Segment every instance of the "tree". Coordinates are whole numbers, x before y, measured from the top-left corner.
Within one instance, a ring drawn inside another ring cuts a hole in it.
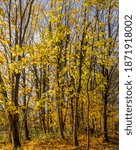
[[[3,1],[0,7],[0,25],[1,23],[0,33],[0,94],[2,107],[9,120],[9,139],[12,138],[13,150],[21,146],[21,136],[26,140],[30,140],[32,134],[35,132],[37,136],[39,132],[45,136],[50,132],[59,134],[61,139],[67,139],[67,134],[73,138],[73,146],[80,146],[79,140],[80,135],[87,137],[86,148],[88,150],[91,148],[91,137],[96,136],[102,136],[104,141],[108,142],[111,129],[114,133],[114,125],[118,123],[118,35],[118,4],[116,0],[100,1],[102,0],[87,0],[83,1],[75,0],[60,0],[42,1],[26,0]]]

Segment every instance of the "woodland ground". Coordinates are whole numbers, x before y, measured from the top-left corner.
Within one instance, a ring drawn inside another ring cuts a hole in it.
[[[80,136],[79,139],[79,143],[80,143],[79,147],[73,147],[72,143],[72,139],[71,137],[67,137],[65,140],[61,140],[59,137],[55,137],[51,136],[53,137],[43,137],[35,138],[29,141],[22,142],[22,149],[20,150],[85,150],[86,148],[86,141],[87,141],[85,136]],[[102,138],[94,137],[90,137],[90,150],[117,150],[119,149],[118,144],[118,138],[110,138],[110,142],[106,143],[103,142]],[[11,149],[11,145],[9,144],[0,144],[0,150],[9,150]]]

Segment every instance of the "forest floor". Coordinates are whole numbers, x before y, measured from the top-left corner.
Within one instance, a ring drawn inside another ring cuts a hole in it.
[[[72,139],[70,138],[66,138],[68,139],[63,140],[57,137],[47,138],[38,138],[28,141],[23,142],[21,150],[85,150],[86,148],[86,137],[84,136],[80,136],[79,139],[79,143],[80,143],[79,147],[73,147],[72,143]],[[110,138],[110,142],[106,143],[103,142],[102,138],[91,137],[90,140],[90,150],[117,150],[119,149],[118,145],[119,141],[118,138]],[[0,150],[11,150],[11,146],[10,144],[4,145],[5,144],[0,144]]]

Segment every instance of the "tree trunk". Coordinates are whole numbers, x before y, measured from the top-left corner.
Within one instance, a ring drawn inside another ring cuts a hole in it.
[[[41,108],[41,120],[43,132],[46,133],[46,129],[45,120],[45,108],[43,108],[45,107]]]
[[[108,69],[103,66],[103,75],[106,79],[107,82],[105,86],[105,91],[103,91],[103,139],[106,143],[107,142],[109,141],[108,136],[107,121],[107,108],[108,94],[108,88],[109,80]]]
[[[105,93],[104,96],[103,109],[103,137],[105,142],[108,142],[109,141],[108,136],[107,123],[107,93]]]
[[[25,136],[25,140],[30,140],[29,132],[28,128],[27,119],[27,115],[24,111],[25,114],[24,119],[24,130]]]
[[[24,130],[25,140],[30,140],[28,127],[27,120],[27,106],[26,97],[26,93],[25,94],[24,92],[23,103],[25,107],[24,111],[23,109],[24,117]],[[22,72],[23,78],[23,86],[24,90],[26,86],[26,74],[25,76],[26,73],[24,68]]]
[[[19,115],[17,114],[13,114],[15,115],[10,116],[10,122],[12,129],[12,150],[16,150],[21,147],[21,145],[19,135],[19,121],[18,123],[19,119]]]
[[[59,103],[57,107],[58,111],[58,118],[59,128],[59,132],[62,139],[64,139],[64,135],[63,130],[64,132],[63,124],[62,111],[60,107],[61,107]]]
[[[71,98],[71,104],[70,102],[71,106],[71,113],[70,117],[71,129],[71,133],[73,133],[73,124],[74,116],[73,103],[73,98]]]
[[[86,150],[89,150],[90,146],[90,135],[89,130],[90,132],[90,126],[89,122],[90,122],[89,116],[90,112],[90,99],[89,95],[88,91],[89,93],[89,89],[88,85],[90,77],[88,78],[87,87],[87,101],[88,99],[87,104],[87,146]]]
[[[20,114],[16,113],[14,114],[13,114],[10,120],[12,129],[12,138],[13,146],[13,150],[15,150],[19,147],[21,146],[19,135],[19,115]],[[16,74],[15,75],[15,80],[16,78],[15,83],[15,90],[13,90],[13,96],[14,96],[12,100],[14,103],[15,108],[16,106],[16,110],[18,110],[18,99],[19,85],[20,73]]]
[[[77,121],[78,115],[78,97],[76,97],[75,102],[75,107],[74,120],[73,133],[73,140],[74,146],[79,146],[79,144],[77,136],[78,124],[78,119]]]

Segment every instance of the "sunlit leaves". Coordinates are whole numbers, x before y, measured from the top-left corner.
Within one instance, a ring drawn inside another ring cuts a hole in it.
[[[108,1],[100,0],[85,0],[84,2],[81,0],[74,1],[74,0],[67,1],[61,0],[52,0],[45,6],[39,2],[35,2],[33,7],[29,26],[25,34],[24,42],[20,41],[20,35],[24,33],[19,27],[21,22],[18,17],[17,25],[15,25],[15,13],[11,12],[12,19],[11,24],[12,31],[11,39],[9,39],[9,30],[8,21],[0,18],[0,24],[2,27],[0,30],[1,35],[0,40],[1,47],[0,54],[0,71],[2,74],[3,85],[0,85],[0,98],[1,102],[4,106],[7,113],[18,114],[22,117],[22,112],[28,111],[29,124],[32,123],[32,129],[36,125],[41,125],[42,116],[46,120],[45,123],[48,128],[53,128],[53,132],[59,129],[59,125],[64,124],[64,130],[68,128],[68,132],[73,125],[70,117],[75,114],[76,101],[79,100],[77,106],[78,107],[79,123],[86,125],[87,117],[89,117],[89,124],[91,128],[94,122],[97,129],[101,130],[101,122],[103,107],[104,95],[107,89],[109,90],[108,104],[116,99],[118,94],[118,88],[116,87],[118,70],[118,39],[116,37],[118,31],[116,24],[112,23],[118,19],[115,13],[108,14],[109,6],[113,4]],[[14,101],[13,92],[16,87],[17,77],[20,74],[18,98],[19,105],[18,107],[14,106]],[[109,115],[115,115],[111,111],[116,109],[110,105],[107,111]],[[23,30],[25,25],[28,12],[24,17]],[[7,91],[7,97],[5,100],[2,91]],[[0,17],[3,16],[3,11],[0,10]],[[14,10],[19,7],[17,5],[12,9]],[[87,113],[87,108],[91,109],[89,113]],[[81,113],[83,113],[83,120],[81,120]],[[114,7],[112,5],[111,12],[113,12]]]

